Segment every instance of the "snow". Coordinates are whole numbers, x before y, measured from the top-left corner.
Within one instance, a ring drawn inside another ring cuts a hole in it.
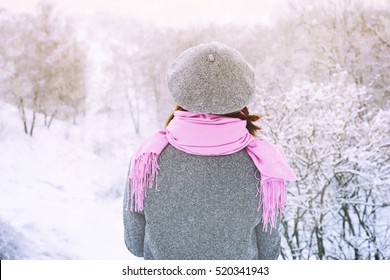
[[[55,121],[50,130],[42,126],[38,127],[33,138],[24,134],[17,110],[15,106],[0,102],[0,221],[7,223],[21,235],[26,248],[17,254],[19,258],[36,259],[125,259],[136,258],[127,251],[123,239],[122,202],[128,164],[132,150],[140,139],[131,135],[131,129],[126,129],[126,118],[115,128],[115,136],[107,137],[114,129],[98,122],[108,117],[99,115],[86,119],[77,125]]]

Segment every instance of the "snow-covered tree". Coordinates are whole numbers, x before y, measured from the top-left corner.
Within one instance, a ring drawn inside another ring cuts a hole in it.
[[[311,1],[296,1],[290,0],[290,17],[282,18],[274,28],[270,29],[271,35],[267,40],[269,48],[260,49],[267,53],[264,64],[256,69],[258,76],[262,81],[262,86],[271,92],[280,87],[284,90],[289,90],[292,86],[297,85],[303,80],[319,83],[328,82],[333,79],[333,75],[342,72],[347,72],[350,82],[360,86],[364,85],[370,87],[373,97],[370,102],[385,107],[390,99],[390,92],[389,88],[390,80],[390,10],[371,7],[362,1],[339,1],[335,0]]]
[[[1,85],[0,90],[0,97],[17,105],[19,109],[21,118],[23,122],[25,132],[28,133],[28,126],[25,108],[32,103],[34,92],[34,87],[33,82],[30,76],[33,75],[30,62],[34,60],[32,59],[34,52],[30,45],[33,41],[33,29],[32,24],[33,18],[29,15],[20,15],[18,16],[6,14],[2,19],[1,32],[1,45],[0,49],[2,58],[1,61],[2,66],[0,72]]]
[[[390,211],[390,111],[381,109],[374,110],[367,106],[370,96],[368,88],[349,83],[350,78],[345,71],[334,76],[332,82],[323,84],[306,83],[278,95],[270,95],[264,92],[260,94],[255,108],[264,115],[263,133],[274,141],[284,146],[285,150],[298,177],[298,181],[289,185],[289,202],[282,221],[282,230],[284,236],[282,254],[283,258],[304,259],[316,258],[321,259],[390,259],[389,224],[388,218]]]
[[[55,13],[54,6],[46,3],[42,3],[37,6],[37,15],[23,14],[13,14],[3,20],[1,50],[2,62],[5,66],[0,74],[3,85],[0,89],[0,97],[17,105],[19,109],[25,132],[32,135],[38,114],[43,114],[46,126],[49,126],[55,117],[62,119],[74,118],[83,108],[83,103],[85,98],[84,79],[85,65],[83,52],[77,42],[74,31],[69,23]],[[32,112],[30,118],[27,114],[28,110]]]

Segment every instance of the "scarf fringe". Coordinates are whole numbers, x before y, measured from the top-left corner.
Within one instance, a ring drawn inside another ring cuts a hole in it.
[[[271,230],[276,228],[277,220],[279,214],[282,213],[285,207],[287,199],[287,192],[286,187],[285,180],[276,178],[268,178],[258,182],[262,185],[258,189],[257,195],[261,194],[261,199],[259,200],[258,211],[262,208],[263,212],[262,214],[263,222],[263,230],[265,233],[269,229]]]
[[[143,211],[144,207],[144,199],[146,196],[146,189],[149,188],[149,189],[153,188],[154,183],[156,180],[156,190],[157,188],[157,176],[159,168],[157,158],[158,160],[158,153],[144,153],[134,160],[131,170],[129,178],[130,186],[129,195],[129,199],[130,203],[127,203],[127,209],[133,211],[139,212]]]

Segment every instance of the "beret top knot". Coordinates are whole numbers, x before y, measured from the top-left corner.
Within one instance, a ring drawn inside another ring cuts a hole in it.
[[[167,86],[176,103],[185,109],[192,112],[218,114],[225,114],[239,111],[248,105],[255,92],[255,76],[253,68],[247,63],[241,53],[223,44],[215,42],[198,45],[188,49],[179,55],[179,56],[172,64],[168,71],[167,78]]]

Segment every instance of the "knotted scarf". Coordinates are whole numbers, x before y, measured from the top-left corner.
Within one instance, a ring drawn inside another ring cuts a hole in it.
[[[241,119],[210,114],[206,114],[181,111],[174,111],[174,117],[165,130],[161,130],[142,142],[136,151],[131,162],[129,179],[130,183],[129,199],[127,207],[132,211],[142,212],[147,188],[157,187],[156,179],[158,172],[158,157],[166,146],[170,144],[177,149],[193,155],[215,156],[233,154],[245,148],[261,175],[257,185],[257,194],[259,198],[258,210],[262,209],[263,230],[267,231],[269,224],[271,229],[276,227],[277,216],[285,208],[287,192],[285,180],[296,181],[295,172],[289,167],[281,147],[275,146],[263,138],[254,138],[246,128],[246,121]]]

